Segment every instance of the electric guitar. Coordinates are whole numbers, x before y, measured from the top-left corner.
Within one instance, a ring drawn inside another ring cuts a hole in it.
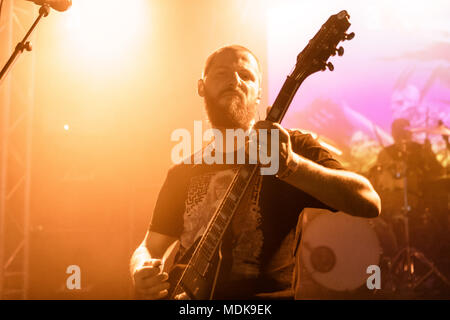
[[[213,215],[202,237],[175,263],[179,246],[179,241],[172,244],[167,250],[163,258],[164,270],[169,270],[169,282],[171,286],[169,292],[169,299],[177,299],[181,297],[200,300],[213,299],[222,259],[221,245],[223,237],[241,200],[245,193],[250,182],[260,166],[253,164],[244,164],[239,168],[226,192],[222,201]],[[334,66],[327,60],[336,53],[341,57],[344,52],[343,47],[336,48],[341,41],[350,40],[354,37],[354,33],[345,34],[350,26],[348,13],[344,10],[330,17],[297,57],[295,68],[285,81],[265,120],[279,123],[283,118],[290,104],[302,82],[309,76],[319,71],[329,70],[333,72]]]

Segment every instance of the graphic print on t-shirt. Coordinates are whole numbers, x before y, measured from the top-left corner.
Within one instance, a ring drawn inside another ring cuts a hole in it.
[[[255,278],[259,275],[260,267],[260,257],[263,244],[263,235],[261,229],[261,215],[258,203],[259,195],[261,184],[261,177],[257,177],[258,182],[251,185],[252,190],[245,195],[233,219],[231,226],[233,237],[233,249],[232,254],[233,260],[231,272],[232,279]],[[184,229],[180,239],[183,252],[191,246],[195,241],[199,237],[203,234],[209,221],[222,200],[226,191],[237,171],[230,169],[204,174],[191,178],[188,190],[187,198],[185,204],[186,209],[183,216],[184,222]]]

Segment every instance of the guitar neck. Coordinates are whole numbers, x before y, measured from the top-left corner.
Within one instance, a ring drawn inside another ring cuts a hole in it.
[[[283,85],[283,86],[273,104],[266,118],[266,120],[273,122],[280,123],[283,119],[298,89],[303,81],[304,81],[305,77],[297,79],[292,78],[294,77],[288,76]]]

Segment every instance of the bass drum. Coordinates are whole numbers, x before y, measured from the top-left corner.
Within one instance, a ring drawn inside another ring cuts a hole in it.
[[[313,209],[304,213],[303,224],[303,236],[301,246],[301,255],[303,265],[314,281],[325,288],[337,291],[351,291],[364,286],[371,273],[367,274],[367,268],[372,265],[382,266],[384,258],[394,255],[397,249],[395,236],[386,223],[381,218],[371,219],[354,217],[342,212],[333,213],[329,211],[320,209]]]

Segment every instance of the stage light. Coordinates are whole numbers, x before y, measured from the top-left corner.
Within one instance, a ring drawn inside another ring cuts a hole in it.
[[[65,18],[69,41],[72,47],[70,48],[84,59],[96,65],[102,65],[123,60],[126,55],[130,55],[133,51],[138,50],[139,42],[139,38],[143,33],[141,32],[145,27],[145,9],[147,5],[144,0],[122,1],[124,0],[78,0],[73,2],[73,6],[67,13]]]
[[[69,125],[67,124],[64,125],[64,130],[67,131],[70,129]]]

